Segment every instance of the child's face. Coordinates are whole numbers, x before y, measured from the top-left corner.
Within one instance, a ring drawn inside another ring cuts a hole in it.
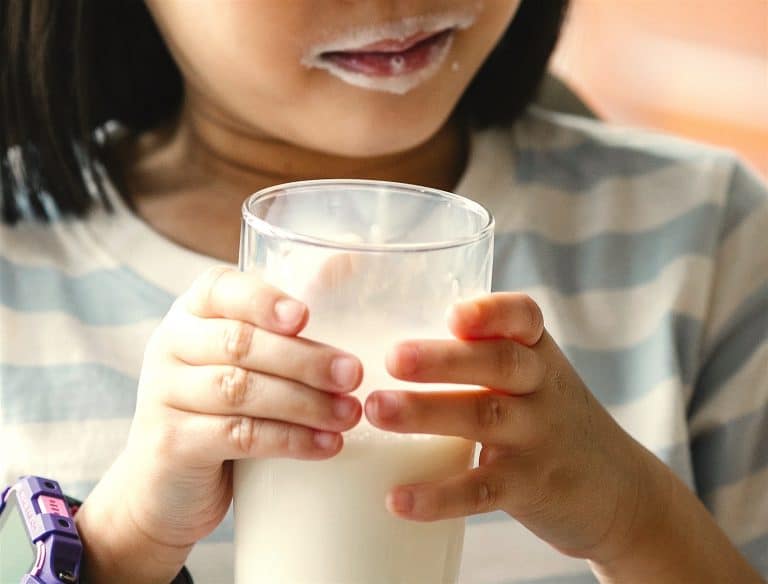
[[[511,21],[522,0],[146,0],[184,76],[190,105],[247,131],[328,153],[366,157],[406,150],[426,140],[442,126],[470,82]]]

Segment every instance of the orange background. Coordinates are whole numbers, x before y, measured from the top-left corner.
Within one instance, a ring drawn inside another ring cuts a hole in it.
[[[600,117],[610,121],[656,129],[731,148],[739,153],[768,179],[768,0],[574,0],[563,39],[553,62],[553,70],[569,84]]]

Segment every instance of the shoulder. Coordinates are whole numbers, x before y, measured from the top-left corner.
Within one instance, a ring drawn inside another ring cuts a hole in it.
[[[24,186],[11,193],[21,214],[10,222],[0,221],[0,262],[14,266],[16,271],[41,268],[55,270],[71,275],[77,275],[104,268],[114,267],[114,260],[105,253],[91,235],[91,224],[111,215],[110,208],[114,206],[112,193],[106,193],[101,200],[96,177],[90,170],[83,169],[83,178],[88,187],[88,196],[93,199],[93,206],[81,215],[62,212],[57,203],[57,196],[42,189],[30,190]],[[94,168],[99,171],[98,182],[112,186],[100,164]],[[42,210],[41,214],[33,210],[33,200]]]
[[[600,121],[533,108],[509,133],[518,155],[518,181],[544,181],[567,191],[586,191],[617,180],[642,191],[646,189],[661,190],[677,194],[694,193],[701,201],[727,206],[730,192],[749,191],[759,199],[765,199],[765,185],[731,151],[659,133],[605,123]]]
[[[23,220],[13,225],[0,224],[0,261],[8,267],[13,266],[16,271],[44,268],[59,270],[70,273],[87,271],[102,263],[101,258],[94,257],[88,251],[83,238],[81,220],[61,219],[49,222],[34,220]]]
[[[482,167],[493,169],[493,175],[506,174],[511,185],[530,200],[530,205],[540,212],[550,198],[558,208],[565,206],[575,212],[599,211],[605,220],[591,219],[595,227],[635,230],[656,226],[671,219],[686,218],[699,229],[704,219],[708,230],[719,227],[719,234],[724,235],[747,215],[768,204],[768,190],[762,180],[732,152],[674,137],[534,108],[511,127],[491,129],[479,134],[475,140],[477,155],[486,160]],[[583,231],[579,225],[573,225],[574,230]]]
[[[589,160],[591,156],[599,155],[606,166],[616,165],[618,170],[635,170],[639,168],[653,168],[652,163],[657,165],[693,163],[706,160],[734,158],[728,151],[682,138],[653,131],[610,123],[595,119],[559,113],[533,107],[511,128],[518,147],[540,151],[570,151],[574,153],[574,162]]]

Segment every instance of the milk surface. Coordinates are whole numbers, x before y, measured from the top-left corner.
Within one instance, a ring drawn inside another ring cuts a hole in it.
[[[475,444],[459,438],[387,433],[372,427],[364,418],[356,428],[346,434],[343,452],[327,461],[300,461],[285,459],[242,461],[235,463],[235,583],[302,584],[448,584],[457,580],[463,541],[464,519],[427,523],[412,522],[394,517],[385,509],[385,495],[393,486],[448,478],[464,471],[471,465]],[[410,338],[445,338],[448,330],[435,327],[429,329],[390,321],[378,321],[370,316],[338,319],[333,327],[332,319],[309,326],[304,336],[321,339],[361,357],[365,370],[363,384],[354,394],[363,401],[372,390],[406,388],[423,390],[448,389],[447,385],[411,384],[395,380],[384,371],[385,352],[395,341]]]

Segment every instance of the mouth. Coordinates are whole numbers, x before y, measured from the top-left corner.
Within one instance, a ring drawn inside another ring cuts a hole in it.
[[[373,77],[392,77],[411,74],[424,69],[441,58],[453,41],[454,29],[448,29],[434,34],[420,33],[409,39],[402,41],[394,39],[387,39],[356,50],[346,51],[334,51],[322,53],[319,57],[347,71]]]
[[[474,14],[457,14],[426,17],[414,17],[382,25],[349,31],[333,41],[313,48],[302,61],[306,66],[325,70],[339,79],[355,86],[398,94],[406,93],[430,78],[439,70],[446,59],[458,31],[468,28],[475,22]]]

